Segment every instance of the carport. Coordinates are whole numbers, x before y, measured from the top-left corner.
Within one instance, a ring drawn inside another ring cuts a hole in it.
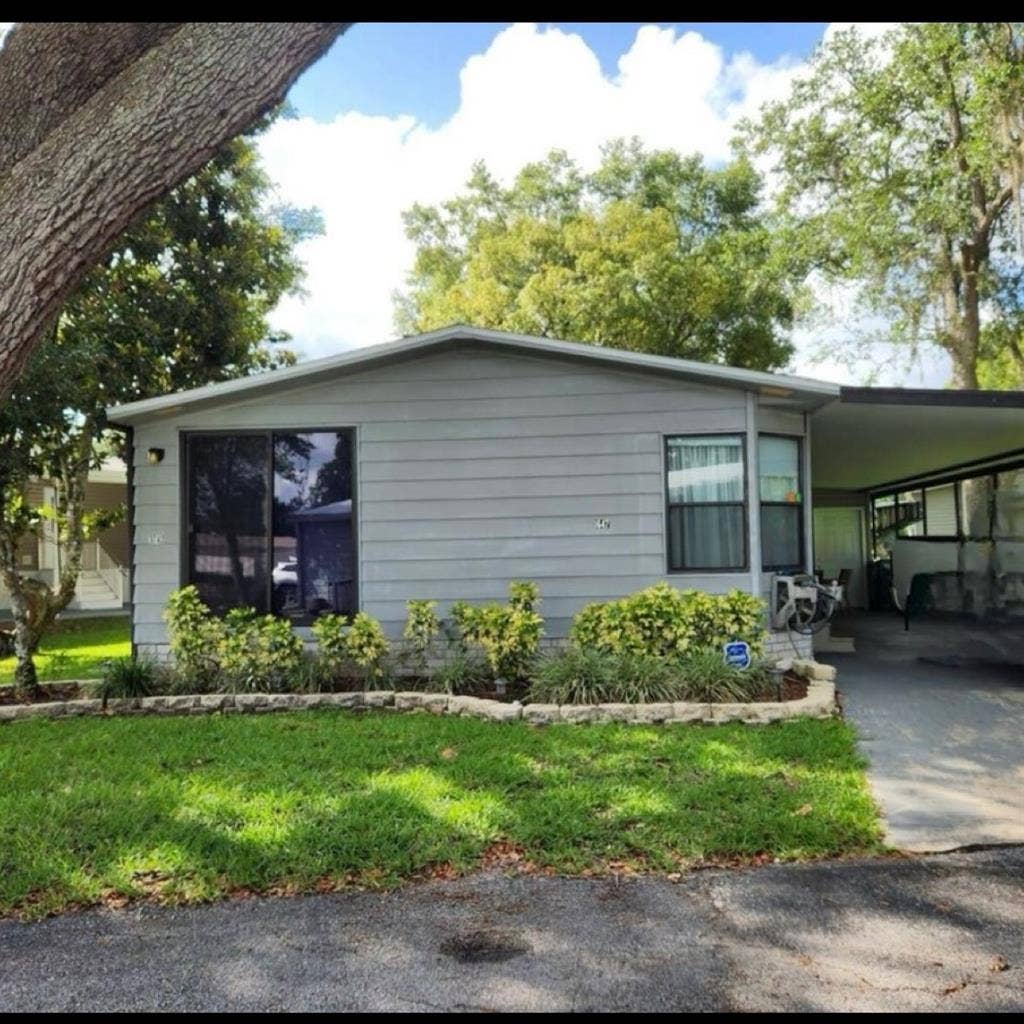
[[[854,652],[818,654],[836,667],[846,714],[858,728],[872,786],[885,815],[889,843],[908,850],[941,850],[977,844],[1024,842],[1024,482],[1024,392],[842,388],[839,399],[814,413],[811,432],[815,566],[831,577],[850,568],[850,610],[839,617],[833,632],[853,638]],[[910,609],[909,630],[892,602],[892,594]]]
[[[815,567],[834,577],[845,567],[852,573],[848,589],[851,607],[890,609],[890,583],[901,599],[913,594],[913,612],[942,611],[995,620],[1024,616],[1024,392],[1001,392],[842,387],[839,398],[813,414],[811,426]]]

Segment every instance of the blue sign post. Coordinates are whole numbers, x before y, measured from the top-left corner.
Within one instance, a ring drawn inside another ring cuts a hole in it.
[[[751,664],[751,653],[749,644],[744,641],[732,641],[723,644],[724,659],[725,663],[741,670],[749,668]]]

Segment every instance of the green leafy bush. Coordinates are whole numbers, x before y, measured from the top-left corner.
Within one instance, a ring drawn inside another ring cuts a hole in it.
[[[176,688],[201,692],[213,687],[220,670],[219,655],[224,636],[224,623],[212,614],[207,606],[200,598],[196,586],[190,585],[171,592],[164,613],[164,618],[168,625],[169,640],[177,677]]]
[[[337,669],[344,665],[349,659],[345,628],[347,624],[347,616],[332,613],[319,616],[312,624],[311,629],[318,646],[318,653],[325,663]]]
[[[126,656],[108,660],[104,663],[102,677],[93,687],[93,694],[105,702],[111,699],[138,698],[154,695],[160,689],[158,666],[151,658]]]
[[[389,652],[389,642],[379,622],[364,612],[359,612],[354,618],[345,637],[345,645],[349,657],[365,672],[368,682],[378,686],[386,676],[386,658]]]
[[[569,647],[542,660],[529,691],[529,700],[538,703],[576,704],[661,702],[679,700],[682,687],[678,672],[672,662],[656,656],[628,652],[613,654],[599,650]]]
[[[764,638],[765,606],[761,599],[737,590],[722,595],[710,594],[692,589],[680,591],[665,581],[618,600],[587,605],[574,617],[569,639],[578,647],[616,654],[633,653],[672,658],[683,656],[689,651],[721,647],[726,641],[745,640],[755,654],[760,651]]]
[[[407,617],[403,632],[403,637],[410,653],[414,669],[422,675],[426,675],[428,666],[430,648],[440,631],[441,625],[436,612],[437,602],[430,600],[410,600],[406,602]]]
[[[505,605],[494,603],[476,606],[460,601],[453,603],[450,614],[457,628],[459,647],[465,651],[476,649],[482,651],[494,677],[514,681],[528,679],[543,633],[543,619],[535,610],[535,605],[539,602],[538,589],[535,584],[514,580],[509,586],[509,603]]]
[[[242,692],[287,692],[294,688],[303,656],[303,643],[288,621],[269,615],[258,615],[252,608],[239,608],[230,610],[224,620],[224,633],[218,652],[222,683],[227,690]]]

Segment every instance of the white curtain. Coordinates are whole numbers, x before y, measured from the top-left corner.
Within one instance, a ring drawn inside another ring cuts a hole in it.
[[[677,569],[702,569],[741,568],[745,563],[745,551],[744,476],[743,445],[741,436],[670,438],[668,449],[668,488],[670,505],[669,518],[670,565]]]
[[[737,436],[669,438],[668,459],[669,504],[703,502],[742,502],[744,493],[743,482],[743,440]]]

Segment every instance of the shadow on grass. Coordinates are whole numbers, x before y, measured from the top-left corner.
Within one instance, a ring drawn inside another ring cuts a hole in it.
[[[664,870],[707,857],[769,855],[783,859],[838,854],[873,847],[879,834],[850,730],[840,722],[798,722],[768,727],[657,727],[603,726],[539,730],[459,719],[327,713],[190,719],[123,719],[19,723],[5,731],[0,764],[0,908],[34,905],[38,914],[73,902],[96,902],[106,891],[189,900],[209,898],[230,888],[308,887],[323,879],[391,885],[441,863],[459,872],[472,868],[495,841],[513,844],[534,865],[559,871],[601,870],[612,864]]]

